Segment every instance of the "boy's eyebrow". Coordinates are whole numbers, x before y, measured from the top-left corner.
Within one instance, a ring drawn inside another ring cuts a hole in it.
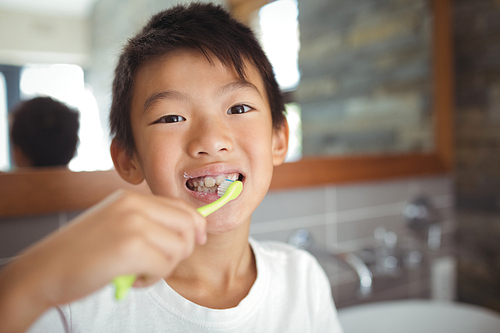
[[[143,112],[143,113],[147,113],[148,108],[158,100],[163,99],[173,99],[184,100],[189,99],[187,95],[181,92],[173,90],[167,90],[169,91],[164,91],[155,93],[148,97],[144,103]]]
[[[240,89],[249,88],[255,91],[260,96],[262,95],[256,86],[250,82],[245,80],[237,80],[239,81],[234,81],[227,84],[221,87],[218,92],[219,95],[223,95],[234,91]]]

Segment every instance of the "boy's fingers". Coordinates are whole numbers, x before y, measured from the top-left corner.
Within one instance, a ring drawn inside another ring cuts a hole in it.
[[[161,197],[155,197],[160,203],[162,205],[167,205],[171,207],[173,206],[181,212],[183,212],[188,215],[184,219],[184,221],[189,221],[195,229],[196,233],[196,242],[199,244],[205,244],[206,240],[206,219],[197,212],[195,208],[183,201],[179,199],[172,199]],[[179,220],[184,217],[178,216]]]
[[[196,241],[198,244],[203,245],[207,242],[207,237],[206,228],[202,228],[204,229],[199,229],[197,230]]]
[[[197,212],[193,207],[178,199],[173,199],[175,200],[160,197],[156,197],[160,207],[159,211],[153,210],[147,212],[152,215],[152,218],[158,219],[166,225],[180,232],[185,231],[185,228],[192,228],[195,232],[195,239],[197,243],[202,244],[206,243],[206,219]],[[164,209],[167,207],[170,208],[169,213],[173,214],[167,219],[165,219],[165,213]]]
[[[167,201],[169,205],[175,205],[179,209],[185,212],[190,215],[189,221],[193,222],[196,233],[196,242],[202,245],[206,243],[206,237],[207,239],[206,230],[206,220],[194,207],[183,201],[179,199],[172,199],[157,197],[157,199],[164,202]]]
[[[186,258],[193,253],[195,241],[195,231],[191,228],[185,228],[185,230],[181,232],[176,231],[169,228],[166,228],[162,225],[158,223],[151,223],[145,231],[145,236],[147,241],[164,253],[165,256],[170,257],[176,262],[177,262]]]
[[[154,283],[160,279],[168,277],[170,274],[180,261],[180,258],[174,254],[166,255],[164,251],[160,251],[157,247],[145,246],[141,251],[141,258],[140,258],[134,262],[139,265],[132,269],[137,272],[137,276],[141,276],[148,277],[149,283]],[[141,283],[137,284],[141,286]]]
[[[161,278],[166,277],[180,262],[188,257],[194,249],[194,232],[189,239],[175,231],[165,227],[160,224],[145,218],[141,220],[140,216],[136,215],[133,228],[126,226],[123,231],[125,235],[121,237],[119,254],[122,259],[114,260],[115,263],[127,263],[127,265],[120,268],[121,272],[118,274],[144,274],[157,277],[159,274]],[[125,220],[125,224],[132,224]]]
[[[194,236],[197,243],[204,243],[206,238],[206,221],[194,208],[183,201],[179,199],[175,199],[151,196],[146,196],[134,193],[126,193],[124,198],[121,198],[119,203],[130,209],[130,207],[135,207],[142,212],[146,214],[152,219],[160,223],[169,228],[178,232],[182,235],[191,235],[190,230],[195,230]]]

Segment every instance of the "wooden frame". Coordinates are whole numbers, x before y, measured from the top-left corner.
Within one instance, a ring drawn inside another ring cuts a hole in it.
[[[270,190],[284,189],[361,181],[371,181],[402,177],[450,173],[453,168],[453,85],[451,11],[449,0],[433,0],[434,18],[434,60],[434,82],[435,90],[434,113],[436,149],[433,153],[380,155],[330,158],[306,158],[297,162],[284,164],[275,168]],[[0,174],[0,217],[8,217],[24,215],[33,215],[86,209],[119,188],[133,189],[146,193],[150,193],[146,185],[132,186],[121,179],[114,170],[90,172],[74,172],[64,169],[41,169]]]

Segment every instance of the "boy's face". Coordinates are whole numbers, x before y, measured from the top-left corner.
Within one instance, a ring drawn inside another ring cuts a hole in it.
[[[131,121],[136,150],[128,162],[124,151],[119,152],[120,158],[114,158],[117,169],[125,179],[137,183],[145,179],[154,194],[180,198],[198,207],[218,199],[217,193],[205,193],[215,190],[212,184],[219,176],[239,178],[243,181],[243,190],[239,197],[208,217],[208,233],[225,233],[250,220],[251,214],[265,196],[272,177],[273,166],[282,163],[286,154],[288,134],[286,124],[282,130],[273,130],[271,112],[263,82],[257,70],[247,62],[247,77],[244,82],[234,70],[225,67],[214,57],[210,63],[203,54],[194,51],[181,50],[149,63],[139,69],[136,75],[131,108]]]

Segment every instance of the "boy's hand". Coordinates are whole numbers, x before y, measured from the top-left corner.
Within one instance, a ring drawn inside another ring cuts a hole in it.
[[[67,303],[87,295],[106,285],[117,275],[134,274],[138,276],[135,286],[144,286],[149,285],[169,276],[177,265],[192,253],[196,244],[203,245],[206,241],[205,219],[192,207],[180,200],[144,195],[126,191],[118,191],[80,216],[73,222],[24,252],[21,257],[0,271],[0,322],[24,323],[24,327],[12,326],[26,330],[32,322],[46,310],[54,305]]]

